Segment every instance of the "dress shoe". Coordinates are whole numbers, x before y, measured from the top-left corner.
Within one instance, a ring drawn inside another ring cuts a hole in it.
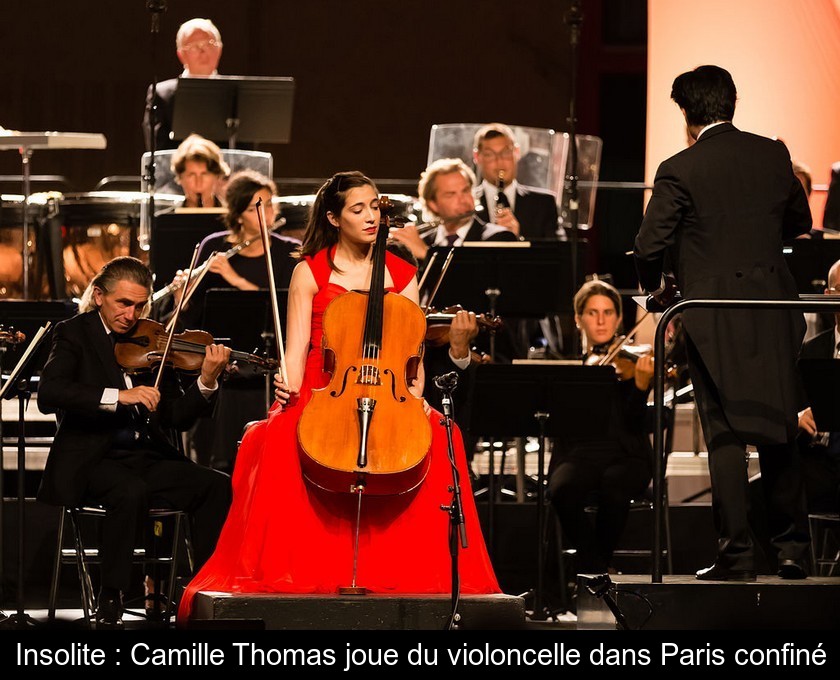
[[[792,559],[784,559],[779,562],[778,576],[783,579],[788,580],[800,580],[806,578],[806,573],[802,566]]]
[[[700,580],[725,581],[733,581],[750,582],[756,580],[756,573],[754,569],[731,569],[723,566],[716,562],[711,566],[696,572],[696,578]]]
[[[123,629],[123,619],[122,621],[123,607],[121,597],[100,597],[99,599],[95,618],[97,630],[119,629]]]

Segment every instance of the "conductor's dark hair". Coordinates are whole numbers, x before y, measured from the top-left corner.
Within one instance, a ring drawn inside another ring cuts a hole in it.
[[[671,97],[685,113],[688,124],[703,126],[722,121],[731,121],[734,115],[737,93],[734,82],[729,72],[720,67],[712,65],[703,65],[680,75],[675,79],[672,86]]]

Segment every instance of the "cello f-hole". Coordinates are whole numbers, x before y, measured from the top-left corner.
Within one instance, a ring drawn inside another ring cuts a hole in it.
[[[334,390],[330,392],[330,397],[339,397],[345,392],[348,380],[348,374],[352,372],[356,372],[358,370],[356,367],[351,365],[344,373],[341,387],[339,391]]]

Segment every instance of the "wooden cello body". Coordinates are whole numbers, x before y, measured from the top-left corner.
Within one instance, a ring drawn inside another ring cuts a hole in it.
[[[415,303],[400,294],[384,291],[385,245],[388,231],[387,218],[377,234],[370,291],[350,291],[335,298],[325,309],[323,324],[324,367],[332,375],[326,388],[316,390],[302,412],[298,425],[298,437],[303,475],[311,484],[330,491],[353,493],[363,486],[365,494],[388,495],[405,493],[417,487],[424,479],[430,463],[431,427],[423,408],[423,400],[413,395],[408,389],[421,363],[426,329],[425,315]],[[384,197],[379,207],[386,213]]]

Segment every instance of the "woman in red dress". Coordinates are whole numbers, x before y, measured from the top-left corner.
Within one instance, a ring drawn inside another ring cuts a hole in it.
[[[275,380],[277,401],[267,419],[250,428],[241,442],[233,474],[234,500],[214,554],[189,583],[179,606],[179,621],[184,624],[190,616],[194,594],[202,590],[242,593],[333,593],[352,582],[357,501],[355,495],[323,491],[306,482],[301,473],[296,426],[313,390],[329,383],[329,375],[324,372],[321,347],[323,314],[330,300],[348,291],[369,289],[373,248],[380,219],[378,191],[372,181],[357,171],[336,174],[319,189],[303,239],[301,262],[295,268],[290,285],[286,337],[287,384]],[[362,503],[356,583],[374,593],[446,593],[451,591],[451,565],[448,545],[449,515],[439,508],[451,501],[452,472],[448,457],[446,433],[435,410],[429,412],[432,434],[429,471],[421,485],[412,492],[394,496],[367,496]],[[469,546],[459,554],[460,589],[463,594],[500,593],[483,539],[471,490],[462,439],[456,430],[454,440]],[[388,252],[386,256],[385,287],[418,302],[418,290],[414,266]],[[417,396],[423,396],[423,373],[410,390]]]

